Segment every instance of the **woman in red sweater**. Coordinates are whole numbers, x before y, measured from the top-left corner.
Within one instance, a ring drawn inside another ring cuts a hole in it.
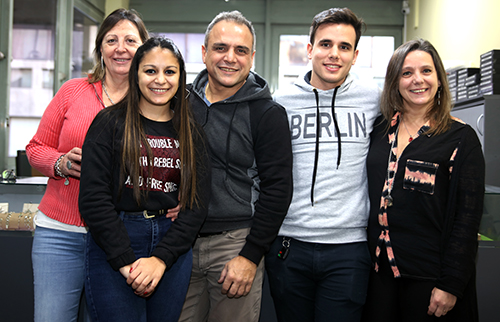
[[[100,110],[117,102],[125,95],[128,89],[128,75],[131,62],[137,49],[149,36],[144,24],[136,12],[118,8],[103,21],[95,41],[94,57],[97,63],[89,77],[69,80],[59,90],[45,111],[36,134],[26,147],[27,155],[32,166],[49,178],[46,191],[42,199],[35,219],[36,227],[32,251],[35,298],[35,321],[67,322],[77,320],[79,305],[84,286],[84,253],[87,229],[78,209],[78,200],[80,177],[81,148],[87,131],[92,121]]]

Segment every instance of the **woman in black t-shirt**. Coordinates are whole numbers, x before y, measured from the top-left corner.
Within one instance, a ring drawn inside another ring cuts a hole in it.
[[[83,148],[82,175],[79,203],[80,210],[91,234],[87,244],[87,268],[86,291],[88,304],[94,321],[178,321],[190,279],[192,263],[191,247],[206,216],[210,186],[210,168],[202,130],[194,121],[187,102],[186,75],[182,54],[171,40],[162,38],[151,38],[139,48],[132,62],[129,77],[129,91],[122,101],[98,114],[87,134]],[[165,216],[167,209],[175,208],[179,203],[180,207],[178,218],[173,222]]]

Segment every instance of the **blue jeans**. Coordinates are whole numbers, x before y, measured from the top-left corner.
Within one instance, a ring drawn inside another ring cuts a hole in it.
[[[151,296],[145,298],[135,295],[133,291],[119,271],[114,271],[106,260],[106,254],[95,242],[89,234],[87,245],[87,256],[86,269],[87,277],[85,285],[86,289],[87,301],[92,318],[94,322],[102,321],[107,322],[117,321],[152,322],[178,321],[189,283],[192,265],[192,251],[182,254],[171,268],[165,272],[160,282]],[[164,216],[160,216],[148,219],[137,215],[127,215],[122,212],[120,216],[127,230],[131,242],[131,246],[137,258],[150,257],[153,250],[169,229],[172,222]]]
[[[324,322],[341,322],[360,321],[363,307],[366,298],[371,262],[366,242],[343,244],[318,244],[302,242],[294,239],[291,240],[288,256],[284,261],[276,256],[282,247],[283,237],[278,236],[271,246],[270,250],[266,257],[266,267],[269,278],[269,283],[277,315],[278,321],[289,322]]]
[[[41,227],[36,227],[32,250],[32,258],[34,278],[34,295],[35,299],[34,322],[68,322],[77,321],[79,314],[79,305],[83,294],[85,274],[85,255],[86,234],[63,231]],[[82,306],[84,321],[90,321],[85,306]]]

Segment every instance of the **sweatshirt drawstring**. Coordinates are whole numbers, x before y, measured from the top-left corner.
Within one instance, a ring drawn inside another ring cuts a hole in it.
[[[314,87],[313,91],[315,95],[316,103],[316,131],[315,154],[312,181],[310,197],[311,199],[311,205],[314,206],[314,189],[316,180],[318,163],[319,155],[319,138],[321,134],[321,118],[319,106],[319,96],[318,92]],[[338,89],[341,86],[337,86],[334,90],[331,106],[332,110],[332,116],[334,123],[335,129],[337,136],[338,151],[337,160],[337,170],[339,166],[341,158],[341,138],[339,126],[336,118],[335,109],[335,100]]]
[[[225,162],[225,172],[226,174],[229,172],[229,168],[230,148],[230,139],[232,130],[233,121],[235,117],[236,112],[238,107],[238,103],[237,102],[236,106],[233,111],[229,124],[229,128],[228,133],[226,139],[226,143]]]
[[[313,91],[315,95],[317,108],[316,115],[316,134],[315,151],[315,155],[313,171],[311,190],[310,194],[311,202],[311,206],[314,206],[314,190],[316,178],[317,170],[318,158],[319,150],[319,146],[320,124],[320,119],[321,121],[319,106],[319,95],[316,89],[314,87]]]
[[[341,136],[339,127],[335,111],[335,102],[336,96],[338,89],[341,86],[337,86],[334,90],[334,92],[332,98],[331,109],[332,107],[332,117],[334,121],[335,128],[337,135],[338,138],[337,143],[338,147],[337,164],[337,169],[339,168],[341,157]]]

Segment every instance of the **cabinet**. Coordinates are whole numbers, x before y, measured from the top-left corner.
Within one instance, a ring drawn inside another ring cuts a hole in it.
[[[0,266],[0,275],[2,278],[2,286],[4,291],[0,292],[0,307],[2,307],[0,314],[0,320],[5,321],[33,321],[33,317],[34,311],[33,306],[34,300],[32,266],[31,261],[32,231],[0,231],[0,259],[2,263]],[[31,178],[20,179],[15,183],[0,183],[0,203],[9,203],[9,211],[16,212],[21,212],[25,203],[31,203],[38,204],[41,200],[46,188],[47,177],[33,177]]]
[[[488,185],[500,187],[500,126],[497,124],[500,120],[500,95],[486,95],[481,97],[456,104],[451,113],[454,116],[459,118],[474,128],[481,142],[484,154],[486,167],[486,184]]]
[[[500,309],[498,305],[498,300],[500,297],[500,275],[497,270],[500,266],[500,188],[497,187],[487,186],[484,202],[483,215],[479,231],[481,238],[479,245],[477,263],[477,290],[480,322],[496,322],[500,313]]]
[[[480,228],[481,239],[479,246],[477,264],[477,289],[480,320],[484,322],[496,322],[500,313],[497,300],[500,296],[500,276],[497,269],[500,265],[500,128],[497,124],[500,120],[500,95],[484,95],[484,96],[462,102],[456,104],[451,113],[452,115],[461,119],[475,129],[482,146],[485,159],[486,171],[486,191],[484,203],[483,216]]]

